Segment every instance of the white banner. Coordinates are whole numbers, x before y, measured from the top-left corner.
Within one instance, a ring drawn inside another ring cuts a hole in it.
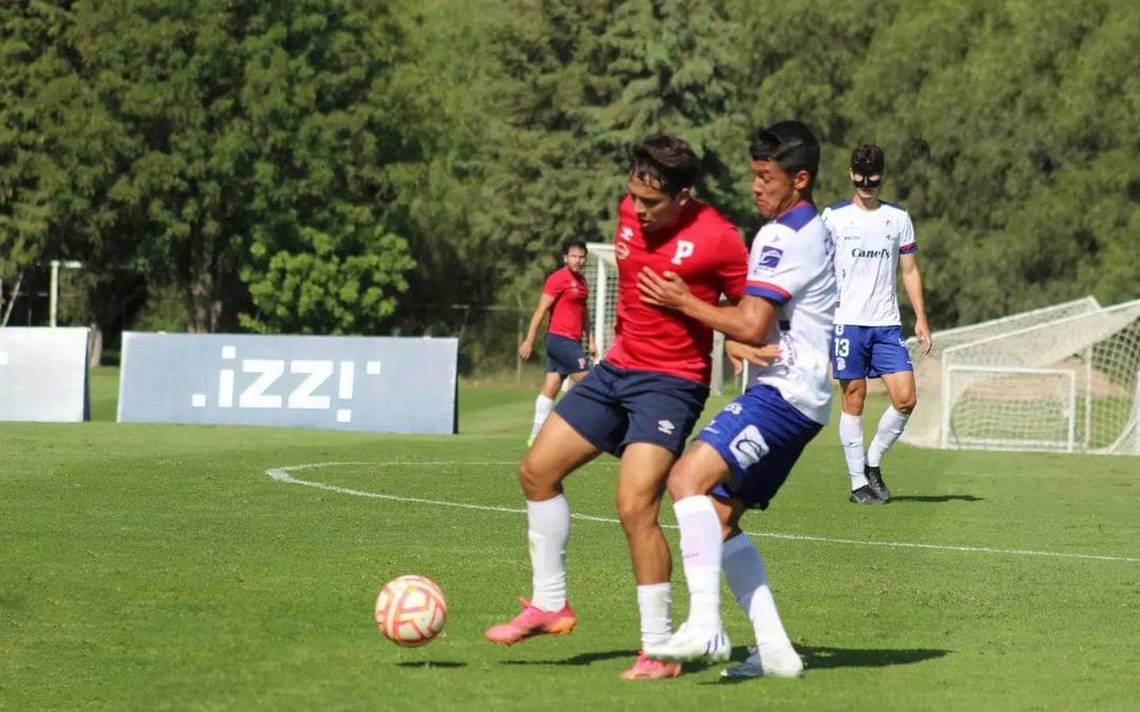
[[[87,356],[89,328],[5,327],[0,329],[0,421],[76,422],[85,420],[88,415],[88,365]]]
[[[457,339],[207,334],[166,334],[123,332],[118,421],[123,422],[149,422],[297,427],[380,432],[449,434],[456,431]]]

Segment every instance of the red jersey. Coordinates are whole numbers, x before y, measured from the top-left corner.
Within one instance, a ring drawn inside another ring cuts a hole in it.
[[[585,276],[574,272],[565,266],[550,275],[544,284],[543,293],[555,298],[548,328],[549,333],[581,341],[585,318],[588,289]]]
[[[619,208],[619,221],[614,244],[619,273],[615,340],[604,359],[616,367],[664,373],[708,385],[711,371],[712,329],[676,311],[642,302],[637,276],[645,265],[660,275],[667,271],[675,272],[685,281],[692,294],[711,304],[716,304],[722,293],[736,300],[742,295],[746,282],[748,254],[737,228],[712,206],[694,201],[684,213],[678,225],[666,233],[643,236],[631,199],[627,194]]]

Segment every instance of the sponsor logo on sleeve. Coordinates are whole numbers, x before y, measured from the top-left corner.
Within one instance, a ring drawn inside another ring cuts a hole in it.
[[[761,249],[757,265],[760,268],[770,270],[775,269],[779,264],[783,255],[783,250],[769,245],[764,245]]]

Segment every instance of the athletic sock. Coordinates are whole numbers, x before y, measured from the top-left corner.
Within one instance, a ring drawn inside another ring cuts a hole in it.
[[[896,410],[893,406],[889,406],[880,419],[876,433],[867,451],[867,465],[874,467],[878,467],[885,452],[897,441],[904,429],[910,415]]]
[[[842,412],[839,419],[838,431],[851,481],[851,492],[868,484],[864,471],[865,459],[863,441],[863,435],[860,415],[854,415]]]
[[[742,533],[725,542],[723,554],[725,575],[735,598],[752,623],[761,657],[765,654],[790,647],[791,643],[780,619],[769,585],[764,560],[748,536]]]
[[[670,582],[637,585],[637,594],[640,617],[641,645],[642,649],[666,643],[669,639],[671,634],[671,595]]]
[[[553,499],[542,501],[527,501],[528,527],[533,589],[531,603],[537,608],[547,611],[560,611],[566,604],[565,552],[570,530],[570,513],[568,503],[564,495],[560,494]]]
[[[719,608],[721,559],[722,551],[721,526],[711,499],[707,495],[685,497],[673,505],[681,534],[681,548],[684,571],[690,594],[690,609],[688,621],[703,627],[721,627],[721,620]]]
[[[536,398],[535,405],[535,413],[532,427],[531,436],[536,436],[540,429],[552,410],[554,405],[554,399],[548,397],[542,394]]]

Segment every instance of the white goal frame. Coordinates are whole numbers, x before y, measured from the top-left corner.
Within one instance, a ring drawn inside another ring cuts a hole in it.
[[[1075,448],[1076,417],[1076,377],[1072,370],[950,364],[946,367],[943,381],[942,414],[942,448],[959,447],[1005,450],[1030,450],[1034,451],[1049,450],[1073,452]],[[1021,438],[1007,438],[961,437],[953,434],[953,408],[960,400],[953,392],[954,375],[965,373],[992,374],[998,376],[1027,375],[1032,376],[1057,377],[1066,383],[1064,400],[1061,407],[1066,423],[1065,440],[1036,440]]]
[[[1140,433],[1137,426],[1140,414],[1140,299],[1100,308],[1090,297],[1084,305],[1080,300],[1020,315],[1002,325],[996,321],[982,324],[990,334],[973,340],[962,336],[981,336],[980,332],[959,332],[926,360],[914,359],[919,390],[928,389],[919,400],[928,404],[927,421],[936,421],[924,429],[923,441],[911,440],[912,444],[945,448],[1040,449],[1061,450],[1059,439],[1050,443],[1033,440],[1030,436],[1034,427],[1043,426],[1054,416],[1043,413],[1039,420],[1013,418],[1026,427],[1026,438],[1010,437],[1004,428],[996,427],[995,437],[964,437],[963,423],[959,421],[956,433],[953,417],[962,395],[960,384],[963,372],[1039,376],[1038,387],[1047,387],[1050,378],[1060,372],[1068,373],[1068,429],[1074,431],[1071,445],[1066,441],[1063,451],[1126,455],[1140,454]],[[1025,326],[1026,317],[1055,316],[1061,308],[1071,313]],[[1013,407],[1019,399],[1016,388],[1009,393],[1008,403]],[[937,440],[928,439],[931,430],[937,433]],[[975,411],[983,419],[988,410]],[[992,406],[1002,399],[991,396]],[[1094,304],[1095,309],[1080,313]]]

